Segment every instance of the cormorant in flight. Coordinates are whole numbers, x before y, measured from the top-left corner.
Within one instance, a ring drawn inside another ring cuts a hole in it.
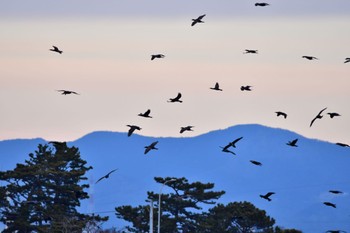
[[[105,179],[109,178],[110,174],[116,171],[117,170],[119,169],[115,169],[111,171],[104,176],[98,179],[96,183],[94,184],[96,184],[102,180],[103,179]]]
[[[51,46],[54,48],[49,50],[55,52],[56,52],[60,54],[62,54],[63,51],[59,50],[58,47],[55,46]]]
[[[192,21],[191,26],[193,26],[198,23],[203,23],[205,22],[201,20],[207,15],[203,14],[205,15],[202,15],[195,19],[192,19],[193,23]]]
[[[254,54],[258,54],[258,50],[245,49],[245,50],[244,54],[248,54],[249,53]]]
[[[166,56],[162,54],[153,54],[155,55],[151,55],[151,60],[154,60],[156,58],[163,58]]]
[[[343,194],[343,192],[338,190],[329,190],[330,193],[337,194]]]
[[[251,163],[258,166],[262,166],[262,163],[254,160],[250,160]]]
[[[293,139],[295,140],[290,141],[287,143],[286,144],[293,147],[297,147],[296,142],[297,144],[298,139]]]
[[[220,89],[219,84],[217,81],[214,87],[210,87],[210,89],[218,91],[222,91],[222,89]]]
[[[328,112],[330,113],[326,113],[331,117],[329,118],[334,118],[336,116],[342,116],[338,113],[334,112]]]
[[[191,129],[195,126],[187,126],[185,127],[181,127],[180,132],[181,134],[186,131],[194,131]]]
[[[251,91],[252,90],[251,87],[253,86],[248,86],[250,85],[246,86],[241,86],[240,90],[241,88],[241,91]]]
[[[340,142],[336,143],[336,145],[343,147],[350,147],[349,145],[344,143],[338,143]]]
[[[336,208],[336,204],[329,202],[323,202],[324,205],[329,206],[331,207]]]
[[[260,197],[269,201],[271,201],[270,196],[276,193],[272,192],[268,192],[268,193],[264,195],[260,195]]]
[[[278,111],[274,113],[278,114],[277,115],[277,117],[279,116],[283,116],[286,120],[287,117],[287,114],[283,112],[279,111]]]
[[[321,115],[323,112],[324,111],[328,108],[325,108],[323,109],[319,112],[315,118],[313,118],[310,124],[310,128],[312,126],[316,119],[322,119],[323,115]]]
[[[309,60],[317,60],[319,59],[313,56],[303,56],[301,57]]]
[[[167,101],[173,103],[174,102],[178,102],[182,103],[183,101],[179,99],[183,96],[181,95],[183,94],[179,93],[178,94],[175,98],[171,98]]]
[[[271,4],[265,3],[255,3],[255,6],[262,6],[262,7],[270,5]]]
[[[140,130],[142,129],[138,126],[134,125],[126,125],[131,128],[129,129],[128,133],[128,137],[130,137],[133,133],[135,130]]]
[[[150,114],[151,110],[149,108],[147,111],[143,113],[140,113],[137,115],[143,117],[148,118],[152,118],[152,116],[150,116]]]
[[[147,146],[145,146],[145,149],[144,154],[146,154],[151,150],[157,150],[159,149],[155,147],[158,142],[159,141],[156,141]]]
[[[56,91],[61,92],[62,95],[73,94],[80,95],[80,94],[74,91],[64,90],[58,90]]]

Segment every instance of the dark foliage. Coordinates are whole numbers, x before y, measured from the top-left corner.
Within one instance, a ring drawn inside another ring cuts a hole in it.
[[[53,148],[47,145],[39,145],[36,152],[29,154],[29,159],[22,164],[17,164],[14,170],[0,172],[0,179],[7,184],[0,189],[0,221],[4,223],[8,227],[3,232],[77,232],[81,232],[84,227],[90,222],[103,221],[108,220],[97,216],[91,216],[79,213],[76,209],[80,204],[80,200],[87,199],[89,195],[83,190],[90,186],[82,182],[88,179],[84,176],[86,172],[93,168],[85,166],[87,162],[81,159],[78,148],[73,147],[69,147],[64,143],[53,144]]]

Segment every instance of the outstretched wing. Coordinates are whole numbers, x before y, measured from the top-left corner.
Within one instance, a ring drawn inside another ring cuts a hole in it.
[[[207,15],[205,14],[200,16],[196,19],[199,20],[201,20]]]

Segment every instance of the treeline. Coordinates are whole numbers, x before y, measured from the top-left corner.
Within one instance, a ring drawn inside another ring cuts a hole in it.
[[[64,233],[87,232],[115,233],[120,232],[135,232],[139,233],[150,232],[150,210],[153,214],[153,231],[157,232],[158,220],[157,215],[160,219],[161,232],[168,233],[192,233],[196,232],[203,233],[248,233],[252,232],[277,233],[295,233],[302,232],[294,229],[283,229],[275,226],[275,220],[249,202],[234,202],[226,204],[216,203],[225,191],[213,191],[214,183],[189,182],[186,178],[165,177],[167,178],[155,177],[156,182],[173,190],[166,194],[147,192],[147,201],[154,202],[154,208],[150,208],[150,205],[128,206],[120,206],[115,208],[117,218],[123,219],[131,224],[121,229],[102,229],[103,223],[107,221],[108,217],[80,213],[77,208],[82,200],[90,198],[85,190],[89,188],[85,174],[92,169],[80,155],[79,149],[75,147],[68,147],[65,142],[53,142],[45,145],[40,144],[35,152],[29,154],[29,158],[22,164],[17,164],[13,170],[0,171],[0,182],[6,185],[0,186],[0,221],[7,227],[2,231],[6,233],[19,232],[27,233],[32,232],[60,232]],[[158,216],[159,199],[161,206],[161,211]]]

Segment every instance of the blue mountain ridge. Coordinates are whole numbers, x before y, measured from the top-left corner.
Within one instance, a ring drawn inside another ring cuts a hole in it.
[[[85,213],[98,213],[103,216],[110,216],[110,220],[102,226],[105,228],[114,226],[121,229],[126,223],[116,218],[114,212],[114,207],[122,205],[130,205],[134,206],[147,204],[146,200],[146,191],[160,192],[161,185],[153,181],[155,176],[185,177],[191,182],[199,181],[216,183],[214,190],[223,190],[227,192],[217,202],[224,203],[239,201],[249,201],[275,219],[277,225],[288,228],[294,228],[309,232],[322,232],[339,229],[350,230],[350,199],[349,195],[350,177],[350,149],[315,139],[309,139],[291,131],[254,124],[239,125],[193,137],[148,137],[135,134],[130,137],[125,133],[101,131],[88,134],[67,144],[79,148],[81,155],[93,168],[87,175],[90,185],[89,191],[90,199],[82,203],[81,211]],[[8,140],[0,142],[1,170],[13,169],[16,163],[22,163],[28,158],[28,154],[35,151],[39,143],[47,143],[42,138],[31,140]],[[244,137],[232,149],[237,155],[222,152],[220,146],[224,146],[238,137]],[[160,150],[153,150],[144,155],[144,147],[155,141],[159,141],[157,146]],[[107,179],[95,184],[98,178],[115,168],[119,169]],[[270,203],[258,196],[271,191],[275,192]],[[298,138],[298,147],[290,147],[285,143]],[[323,205],[325,201],[335,203],[338,208],[333,208]],[[341,195],[332,194],[327,191],[334,189],[344,191]],[[255,166],[248,160],[255,160],[261,162],[263,166]],[[163,193],[171,192],[171,189],[164,187]],[[182,136],[190,135],[190,132],[185,132]]]

